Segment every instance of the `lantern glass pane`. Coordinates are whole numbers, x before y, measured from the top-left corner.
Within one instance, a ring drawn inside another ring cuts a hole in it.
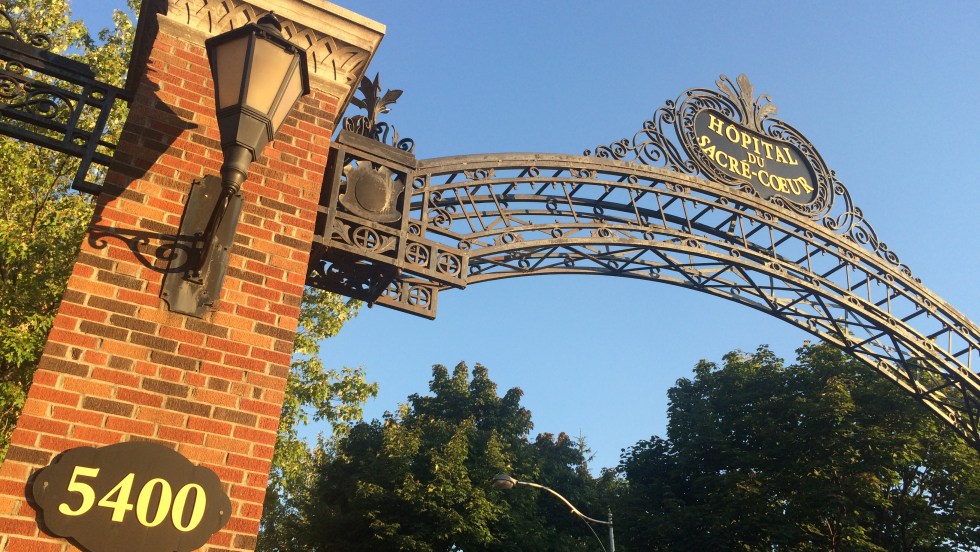
[[[244,104],[266,115],[270,115],[273,103],[281,87],[292,62],[293,55],[274,43],[260,39],[256,41],[248,87]]]
[[[214,58],[212,71],[217,93],[216,98],[217,111],[239,103],[242,86],[242,81],[248,45],[249,36],[244,36],[216,46],[213,54]]]
[[[274,133],[280,127],[288,113],[290,112],[297,100],[304,92],[303,84],[301,76],[301,67],[299,63],[294,63],[281,101],[272,117],[272,125]]]

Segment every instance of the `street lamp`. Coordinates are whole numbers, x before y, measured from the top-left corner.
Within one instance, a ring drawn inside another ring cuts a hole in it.
[[[309,93],[308,71],[305,52],[282,37],[282,26],[274,14],[268,13],[259,19],[256,24],[249,24],[208,39],[205,44],[215,87],[216,111],[224,160],[221,170],[222,190],[202,237],[204,249],[196,268],[199,273],[206,268],[216,230],[233,197],[237,197],[248,174],[249,164],[259,156],[301,96]]]
[[[549,487],[536,483],[524,481],[520,481],[506,474],[498,474],[492,478],[492,483],[496,488],[508,491],[512,489],[517,485],[525,485],[531,487],[545,490],[557,498],[570,508],[570,513],[578,517],[587,523],[599,524],[608,526],[609,532],[609,552],[615,552],[615,545],[613,529],[613,522],[611,510],[608,513],[608,517],[607,521],[603,521],[586,516],[561,495]]]
[[[220,194],[210,190],[217,187],[217,178],[208,176],[203,183],[205,191],[197,195],[192,191],[181,234],[187,227],[196,237],[187,259],[183,277],[170,282],[163,295],[174,311],[201,316],[216,299],[227,264],[227,255],[222,253],[231,247],[242,206],[241,187],[248,175],[250,164],[260,156],[300,97],[310,92],[306,53],[283,37],[281,23],[271,12],[257,21],[206,40],[205,45],[214,82],[216,113],[223,156],[220,172]],[[208,213],[193,203],[212,199],[218,197],[205,225],[202,218]],[[225,217],[231,220],[222,227]]]

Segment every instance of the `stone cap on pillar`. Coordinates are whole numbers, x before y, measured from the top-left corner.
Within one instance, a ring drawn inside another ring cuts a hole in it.
[[[264,14],[274,12],[282,25],[284,37],[307,52],[311,88],[325,90],[337,97],[342,108],[333,125],[338,125],[345,107],[353,96],[373,57],[386,31],[385,25],[329,2],[309,0],[142,0],[141,9],[126,88],[132,92],[146,67],[146,54],[152,44],[157,24],[157,14],[201,32],[205,38],[257,21]]]

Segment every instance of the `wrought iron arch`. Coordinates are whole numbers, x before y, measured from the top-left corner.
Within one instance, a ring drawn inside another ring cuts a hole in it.
[[[759,310],[808,332],[856,356],[929,407],[980,451],[980,378],[973,368],[980,365],[980,327],[922,285],[877,236],[831,171],[815,171],[824,188],[808,206],[792,208],[779,196],[764,197],[751,187],[703,173],[703,165],[685,162],[675,151],[652,150],[650,144],[667,143],[656,122],[647,122],[631,143],[625,140],[599,150],[599,156],[526,153],[457,156],[416,161],[408,151],[377,142],[381,131],[342,131],[335,142],[324,188],[311,265],[309,284],[423,316],[435,317],[438,292],[496,279],[551,274],[590,274],[651,280],[700,291]],[[692,94],[667,107],[675,120]],[[809,144],[796,139],[799,150],[823,163]],[[792,128],[777,121],[769,136]],[[665,161],[660,168],[646,163],[643,158]]]

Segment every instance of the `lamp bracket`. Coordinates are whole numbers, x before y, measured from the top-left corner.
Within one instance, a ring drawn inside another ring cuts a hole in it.
[[[195,236],[192,248],[176,248],[163,281],[161,295],[171,311],[201,318],[211,309],[218,299],[228,263],[229,255],[242,207],[242,197],[240,193],[233,196],[211,243],[203,243],[203,235],[222,190],[221,178],[210,175],[193,182],[179,232],[179,236]],[[189,273],[186,267],[196,267],[200,258],[208,247],[212,249],[206,264],[196,273]]]

